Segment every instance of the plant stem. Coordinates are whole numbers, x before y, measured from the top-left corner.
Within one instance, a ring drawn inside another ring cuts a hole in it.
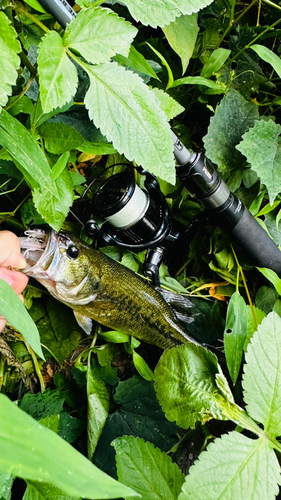
[[[229,31],[230,31],[233,25],[234,15],[235,3],[237,2],[234,0],[232,0],[231,11],[230,15],[229,24],[219,41],[219,44],[217,45],[220,45]]]
[[[236,261],[236,263],[238,267],[238,271],[237,274],[239,278],[239,273],[241,273],[242,278],[245,289],[249,303],[254,319],[257,327],[258,325],[258,323],[256,315],[248,288],[243,270],[239,262],[236,254],[234,249],[232,245],[231,244],[232,251]],[[237,282],[236,284],[236,290],[239,291],[239,283],[238,286],[238,290],[237,287]]]
[[[32,358],[35,370],[37,375],[40,382],[41,392],[44,392],[45,390],[45,383],[39,366],[37,358],[33,350],[30,345],[26,342],[24,342],[27,349]]]
[[[34,15],[27,11],[22,7],[18,5],[13,5],[13,7],[12,7],[15,11],[20,12],[27,16],[28,17],[44,31],[47,33],[49,32],[49,29],[35,16]]]
[[[271,6],[277,8],[275,9],[281,10],[281,7],[278,5],[269,0],[263,0],[264,2]]]
[[[14,106],[25,94],[28,90],[32,83],[34,79],[34,76],[31,76],[27,84],[22,91],[12,103],[4,108],[6,111]]]
[[[22,61],[22,62],[26,67],[32,76],[33,75],[35,77],[37,73],[37,69],[31,64],[28,58],[24,52],[22,52],[20,53],[20,57]]]
[[[240,20],[248,11],[249,10],[250,10],[253,5],[257,3],[258,0],[253,0],[247,7],[233,22],[233,24],[237,24]]]

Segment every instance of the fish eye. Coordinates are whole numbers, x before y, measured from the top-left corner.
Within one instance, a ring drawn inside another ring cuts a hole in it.
[[[75,245],[70,245],[72,246],[69,246],[67,250],[67,254],[70,258],[75,259],[77,258],[79,254],[79,250],[78,249]]]

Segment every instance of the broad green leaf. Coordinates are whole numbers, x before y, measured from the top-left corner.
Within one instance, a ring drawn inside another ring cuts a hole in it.
[[[253,440],[236,432],[232,432],[217,439],[207,447],[207,451],[202,452],[200,457],[190,469],[182,488],[182,492],[177,500],[224,500],[259,499],[274,500],[279,491],[278,484],[280,480],[280,468],[275,453],[264,439]]]
[[[275,289],[276,288],[266,286],[262,286],[258,291],[256,296],[255,303],[256,306],[267,314],[272,311],[274,305],[279,296],[279,295]]]
[[[225,62],[229,56],[231,52],[232,51],[227,49],[221,48],[217,48],[219,49],[214,50],[209,58],[207,62],[204,66],[200,74],[201,77],[207,78],[211,77],[214,73],[216,73]]]
[[[171,88],[174,88],[183,85],[201,85],[215,90],[219,93],[223,93],[224,92],[220,86],[213,81],[207,79],[200,76],[187,76],[189,77],[184,77],[180,79],[176,80],[175,80],[171,86]]]
[[[280,78],[281,76],[281,62],[280,57],[268,48],[265,46],[257,44],[255,44],[250,46],[250,48],[256,52],[264,61],[270,64],[274,69]]]
[[[10,500],[11,498],[11,490],[14,479],[15,478],[8,473],[0,471],[0,496],[1,500]]]
[[[40,87],[40,96],[44,113],[47,113],[58,107],[61,107],[72,99],[76,91],[78,80],[77,70],[73,64],[69,59],[62,44],[62,39],[56,31],[53,30],[45,35],[39,47],[38,58],[38,67]]]
[[[172,119],[183,112],[184,108],[167,93],[162,90],[157,88],[153,88],[152,90],[160,102],[160,107],[162,108],[166,115],[168,120]]]
[[[260,216],[265,215],[273,211],[281,202],[280,200],[276,200],[272,205],[268,203],[257,213],[257,217],[262,217]]]
[[[65,397],[60,389],[53,390],[48,389],[42,393],[34,394],[30,392],[26,393],[22,399],[19,404],[20,409],[27,413],[36,420],[41,420],[54,415],[58,415],[63,410],[63,406],[65,401]]]
[[[50,192],[45,192],[42,194],[37,190],[34,191],[33,196],[34,203],[37,210],[40,214],[51,227],[57,231],[60,230],[72,204],[74,198],[73,185],[69,172],[65,169],[55,181],[59,198],[55,198]]]
[[[108,139],[112,141],[114,146],[120,153],[124,153],[129,160],[134,160],[156,175],[172,183],[175,183],[175,172],[172,148],[171,132],[164,113],[159,106],[159,102],[153,94],[137,75],[120,67],[115,63],[107,63],[99,66],[92,66],[84,65],[89,75],[91,83],[85,99],[85,104],[89,111],[90,117]]]
[[[114,154],[116,151],[111,143],[102,143],[88,142],[84,142],[76,147],[77,150],[88,154],[105,155],[110,154]]]
[[[116,461],[117,465],[118,479],[124,484],[131,487],[141,495],[143,500],[177,500],[182,485],[184,481],[184,477],[178,466],[167,455],[157,448],[154,447],[152,443],[146,442],[142,439],[131,436],[123,436],[125,437],[115,439],[112,444],[116,451]]]
[[[113,440],[124,435],[130,435],[140,437],[152,443],[166,453],[178,442],[178,429],[175,423],[169,422],[166,418],[157,399],[153,383],[145,380],[139,376],[136,375],[126,381],[120,382],[113,397],[115,407],[112,408],[102,434],[98,443],[94,456],[94,463],[105,471],[111,475],[116,474],[115,469],[115,454],[114,450],[110,445]]]
[[[104,383],[100,378],[95,368],[95,364],[90,365],[90,357],[89,355],[87,374],[87,392],[88,406],[87,419],[88,441],[88,458],[92,460],[93,455],[107,418],[110,405],[109,393]]]
[[[223,410],[222,397],[218,395],[218,389],[216,383],[216,376],[218,372],[218,367],[216,358],[213,354],[202,347],[193,344],[189,344],[170,349],[164,352],[154,372],[155,387],[158,398],[168,419],[172,421],[176,420],[177,424],[186,429],[190,427],[194,428],[197,421],[204,423],[212,418],[223,420],[228,418],[224,416]]]
[[[67,495],[61,490],[47,483],[42,483],[35,481],[27,481],[27,486],[26,490],[24,494],[23,500],[80,500],[80,498]]]
[[[228,368],[233,384],[236,383],[242,361],[243,349],[247,335],[247,313],[246,304],[242,296],[237,292],[235,292],[230,299],[227,311],[225,331],[224,332],[224,343],[226,359]]]
[[[152,381],[154,377],[152,370],[149,367],[146,362],[137,352],[133,351],[133,361],[136,368],[139,373],[144,379],[148,381]]]
[[[1,53],[0,62],[0,72],[1,76],[0,83],[0,113],[1,111],[1,107],[5,105],[8,99],[8,95],[12,94],[11,86],[16,84],[18,76],[17,70],[20,65],[20,59],[18,54],[21,50],[21,46],[17,38],[17,34],[12,25],[8,17],[2,12],[0,12],[0,55]]]
[[[59,415],[60,421],[59,419],[59,424],[58,435],[70,444],[74,444],[76,440],[80,437],[83,432],[85,431],[86,425],[85,421],[81,419],[73,417],[67,412],[63,412]]]
[[[52,431],[41,425],[23,411],[18,408],[5,396],[0,393],[0,447],[6,451],[0,455],[0,470],[5,471],[21,478],[50,483],[63,490],[67,495],[95,499],[107,498],[128,497],[136,495],[132,490],[114,480],[95,467],[91,462],[65,441]]]
[[[69,159],[70,153],[68,150],[67,152],[63,153],[55,164],[52,169],[52,176],[55,181],[61,174],[65,168],[67,164]]]
[[[277,274],[273,270],[265,268],[257,268],[274,286],[279,295],[281,295],[281,280]]]
[[[159,58],[163,65],[167,69],[168,77],[168,81],[167,85],[166,90],[173,86],[174,79],[173,74],[171,69],[167,61],[161,53],[157,50],[150,44],[147,41],[147,44],[151,49]]]
[[[253,336],[247,349],[243,380],[244,398],[247,405],[247,409],[252,418],[262,423],[266,432],[274,438],[281,435],[281,370],[280,366],[281,346],[281,338],[280,334],[281,324],[281,318],[277,313],[271,312],[262,322]]]
[[[106,332],[101,332],[102,337],[109,342],[115,343],[119,343],[130,342],[130,337],[126,334],[122,332],[116,331],[108,331]]]
[[[261,183],[267,187],[269,196],[270,204],[273,203],[277,195],[281,190],[281,147],[278,142],[278,138],[281,132],[281,127],[279,124],[275,124],[272,120],[261,120],[255,122],[254,126],[247,132],[243,136],[243,140],[236,147],[242,154],[246,156],[248,162],[251,164],[251,168],[256,172],[260,179]]]
[[[224,172],[228,172],[235,169],[240,169],[244,162],[244,158],[235,146],[241,141],[242,136],[249,128],[253,126],[256,119],[258,119],[258,107],[253,103],[247,101],[236,91],[231,88],[221,101],[217,108],[216,113],[211,119],[207,135],[203,138],[206,151],[206,156],[218,166],[219,171]]]
[[[18,100],[18,96],[15,96],[9,99],[8,104],[9,108],[8,111],[12,116],[16,116],[20,113],[30,114],[29,115],[33,112],[33,103],[30,98],[25,95]]]
[[[40,343],[39,333],[35,324],[17,295],[9,284],[0,278],[0,314],[4,316],[10,324],[20,332],[28,343],[40,358],[44,359]]]
[[[85,141],[81,134],[75,129],[69,125],[62,123],[44,123],[39,130],[40,134],[43,138],[45,143],[45,148],[50,152],[54,154],[60,154],[70,150],[75,149],[80,145],[84,143]]]
[[[47,160],[43,152],[35,139],[31,135],[27,129],[15,118],[5,111],[3,110],[0,116],[0,143],[8,151],[16,165],[26,178],[32,188],[45,190],[57,197],[57,191],[56,186],[51,177],[51,170]]]
[[[132,42],[138,31],[129,23],[110,10],[105,8],[90,8],[85,10],[80,11],[77,16],[71,23],[67,25],[63,39],[63,45],[78,52],[89,62],[96,64],[102,63],[108,61],[117,53],[127,56]]]
[[[246,306],[247,310],[247,337],[244,345],[244,349],[245,353],[247,351],[247,347],[254,333],[257,329],[258,326],[266,316],[265,312],[258,308],[253,306],[253,308],[255,316],[253,314],[251,307],[248,305]]]
[[[48,296],[46,305],[48,313],[51,323],[51,325],[55,333],[55,337],[59,343],[60,342],[67,341],[71,335],[72,332],[75,328],[77,331],[77,323],[74,314],[69,314],[71,312],[67,306],[61,303],[50,296]]]
[[[197,12],[201,9],[212,3],[212,0],[144,0],[136,2],[135,0],[124,0],[123,2],[128,8],[134,19],[141,22],[142,24],[154,27],[160,26],[161,27],[169,24],[182,14],[189,15]]]
[[[72,330],[70,333],[67,326],[63,332],[61,324],[58,332],[58,336],[56,336],[56,332],[53,329],[50,321],[48,317],[44,317],[37,324],[38,329],[40,334],[41,341],[43,346],[43,350],[46,356],[50,357],[50,354],[56,359],[58,363],[62,363],[66,359],[68,355],[78,347],[79,343],[81,337],[78,331]],[[64,314],[68,316],[68,320],[72,321],[72,313],[68,308]],[[59,323],[59,319],[55,320],[54,325]],[[62,304],[58,302],[58,306],[62,306]],[[67,325],[68,321],[65,321],[66,325]],[[65,338],[61,338],[63,334]],[[65,311],[65,308],[62,309]],[[46,350],[44,346],[47,348]]]
[[[197,22],[197,14],[190,15],[182,15],[168,25],[162,28],[165,35],[170,45],[180,58],[182,63],[182,74],[184,74],[187,68],[188,64],[193,52],[199,29]]]
[[[117,62],[128,67],[146,75],[159,80],[155,72],[142,54],[136,50],[135,46],[131,46],[129,52],[128,57],[123,56],[118,53],[114,58]]]

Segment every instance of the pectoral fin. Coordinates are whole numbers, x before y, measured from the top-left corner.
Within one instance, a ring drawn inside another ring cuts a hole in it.
[[[86,334],[90,335],[91,333],[92,328],[93,320],[87,316],[83,315],[83,314],[76,311],[74,311],[74,314],[78,324],[86,333]]]

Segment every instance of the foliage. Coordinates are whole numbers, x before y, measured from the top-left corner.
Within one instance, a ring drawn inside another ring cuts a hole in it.
[[[0,336],[0,439],[0,499],[36,500],[98,498],[133,498],[177,500],[263,498],[278,499],[280,440],[281,280],[273,269],[255,268],[251,248],[247,255],[226,233],[229,224],[218,216],[212,227],[198,227],[191,241],[177,246],[171,244],[160,268],[161,289],[168,302],[170,290],[188,296],[193,305],[187,325],[188,333],[203,345],[188,343],[165,351],[95,323],[89,337],[82,332],[69,308],[50,297],[39,283],[31,280],[24,293],[25,308],[6,281],[0,282],[0,313],[8,319],[8,326]],[[172,216],[182,231],[204,210],[195,197],[176,178],[171,128],[189,150],[204,150],[229,188],[242,201],[277,245],[281,245],[280,102],[280,6],[268,0],[239,2],[234,0],[132,0],[99,2],[76,0],[76,17],[64,30],[37,0],[17,1],[0,0],[0,165],[1,227],[20,235],[31,225],[49,224],[55,231],[65,228],[141,275],[145,254],[103,245],[86,235],[80,224],[93,217],[101,228],[105,227],[93,204],[93,194],[102,181],[119,172],[133,175],[142,189],[145,185],[140,166],[156,175]],[[181,302],[173,299],[180,320],[184,320]],[[18,478],[24,479],[25,493],[18,492]]]

